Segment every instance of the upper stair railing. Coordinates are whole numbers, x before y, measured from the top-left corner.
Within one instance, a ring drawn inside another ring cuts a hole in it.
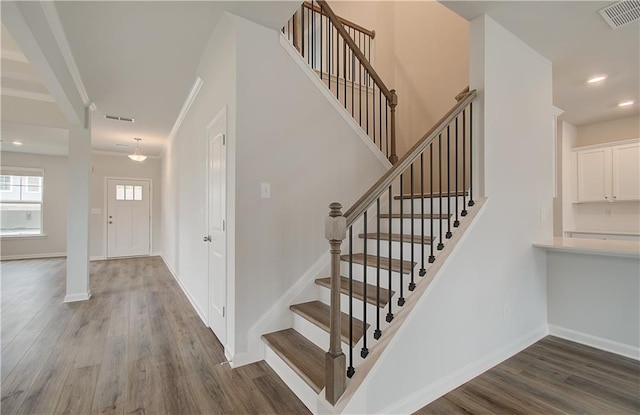
[[[283,34],[289,39],[330,90],[372,140],[381,152],[394,164],[398,159],[396,148],[396,109],[398,101],[396,91],[387,87],[371,64],[372,41],[375,37],[375,33],[343,18],[338,17],[324,0],[303,3],[296,13],[282,29]]]
[[[467,207],[473,206],[472,155],[472,110],[476,91],[466,89],[456,96],[457,104],[445,115],[388,171],[343,215],[340,203],[331,203],[325,234],[331,245],[331,304],[330,347],[325,357],[326,399],[334,405],[345,390],[347,376],[352,377],[355,372],[353,338],[359,338],[360,332],[354,337],[353,314],[354,285],[353,264],[363,264],[362,282],[365,293],[360,293],[361,298],[367,298],[367,287],[375,286],[375,316],[367,316],[367,301],[363,301],[360,357],[366,358],[369,353],[366,330],[370,323],[375,341],[383,335],[382,317],[389,323],[393,320],[392,296],[397,295],[397,306],[402,307],[405,302],[405,288],[412,292],[416,286],[415,272],[424,277],[428,265],[436,261],[435,251],[444,249],[446,240],[452,237],[452,228],[458,227],[460,216],[467,216]],[[349,333],[348,356],[344,355],[341,345],[340,295],[341,291],[341,261],[348,263],[348,275],[343,276],[348,280]],[[354,228],[357,220],[362,229],[357,246],[364,254],[354,254]],[[348,255],[341,256],[341,245],[346,237]],[[400,220],[394,228],[391,224],[392,219]],[[399,293],[391,291],[394,286],[399,287]],[[410,206],[405,207],[405,199],[409,199]],[[388,310],[386,316],[380,316],[384,309]],[[381,226],[381,219],[388,222]]]

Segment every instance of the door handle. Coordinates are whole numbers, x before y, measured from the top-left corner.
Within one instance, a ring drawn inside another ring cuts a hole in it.
[[[110,221],[107,223],[111,224],[114,222]]]
[[[204,242],[211,242],[212,240],[211,236],[204,236],[203,239]]]

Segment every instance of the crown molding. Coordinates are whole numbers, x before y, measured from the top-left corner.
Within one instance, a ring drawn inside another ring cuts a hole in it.
[[[54,97],[49,94],[28,91],[15,89],[11,88],[0,88],[1,95],[21,98],[40,101],[47,102],[56,103]]]
[[[191,106],[195,100],[203,84],[201,77],[196,77],[189,94],[186,99],[176,120],[170,132],[169,137],[169,141],[173,140],[186,116]]]
[[[61,22],[53,1],[45,1],[40,3],[44,13],[45,17],[48,22],[54,37],[66,64],[78,92],[85,106],[89,107],[93,111],[97,110],[95,104],[90,100],[85,87],[82,81],[81,76],[73,55]]]
[[[19,51],[14,51],[3,49],[2,49],[0,54],[1,54],[2,59],[5,59],[17,62],[25,63],[29,63],[27,59],[24,54],[23,54]]]

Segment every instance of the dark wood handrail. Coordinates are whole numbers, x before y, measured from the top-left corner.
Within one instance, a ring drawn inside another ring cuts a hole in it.
[[[326,15],[362,65],[390,103],[394,101],[393,94],[385,84],[352,38],[348,33],[340,20],[330,7],[325,0],[317,0],[318,4],[320,4],[324,14]]]
[[[395,179],[411,165],[437,136],[476,96],[476,90],[466,92],[452,109],[446,114],[386,173],[348,210],[344,213],[347,223],[347,228],[354,223],[357,218],[387,189]]]
[[[338,17],[339,21],[344,25],[352,28],[367,35],[373,39],[375,38],[375,30],[370,30],[363,27],[342,17]],[[327,14],[323,12],[321,7],[314,5],[307,1],[306,0],[303,4],[305,8],[310,9],[321,14],[325,15]]]

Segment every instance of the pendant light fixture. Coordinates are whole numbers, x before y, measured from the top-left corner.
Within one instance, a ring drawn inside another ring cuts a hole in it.
[[[141,140],[141,138],[134,138],[135,141],[136,139],[136,149],[134,153],[127,156],[132,160],[135,161],[140,162],[144,161],[147,157],[148,156],[143,155],[140,150],[139,147],[139,143]]]

